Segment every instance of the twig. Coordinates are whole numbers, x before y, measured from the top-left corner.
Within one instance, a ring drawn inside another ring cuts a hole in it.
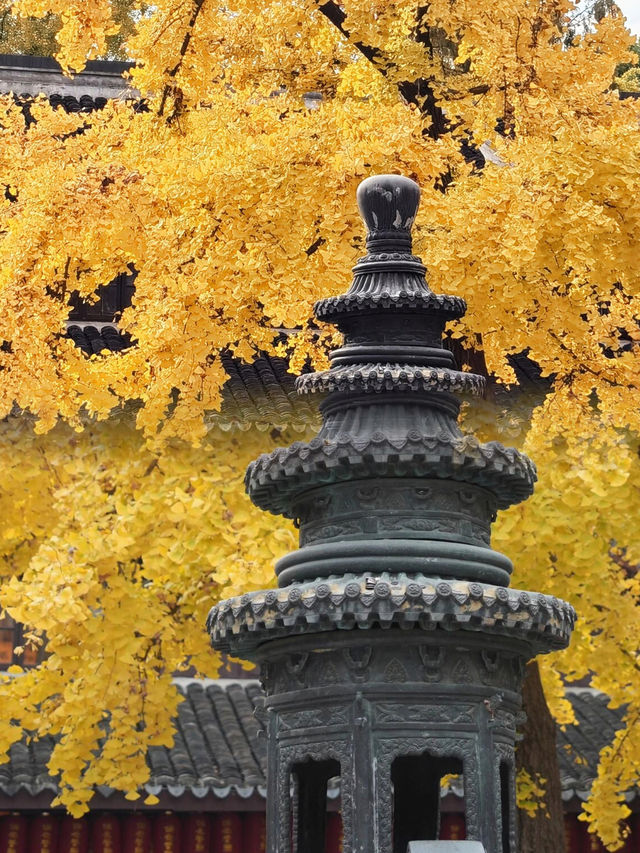
[[[204,6],[205,0],[194,0],[194,4],[190,20],[182,42],[177,63],[169,72],[169,77],[175,79],[182,65],[183,60],[186,54],[193,35],[193,31],[202,7]],[[164,110],[168,96],[174,87],[167,82],[163,91],[159,112],[160,117],[164,114]]]

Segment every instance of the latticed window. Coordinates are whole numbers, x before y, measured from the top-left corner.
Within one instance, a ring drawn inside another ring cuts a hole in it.
[[[118,320],[123,310],[131,305],[135,286],[135,274],[119,274],[112,282],[99,288],[97,292],[98,300],[93,303],[86,299],[81,298],[77,293],[73,294],[70,301],[72,308],[69,314],[69,321],[76,322],[87,322],[110,323]]]
[[[42,660],[45,654],[43,646],[36,647],[28,643],[25,638],[25,629],[23,625],[17,622],[5,614],[0,619],[0,670],[5,670],[10,666],[16,664],[28,668],[35,666]],[[17,649],[23,651],[16,652]]]

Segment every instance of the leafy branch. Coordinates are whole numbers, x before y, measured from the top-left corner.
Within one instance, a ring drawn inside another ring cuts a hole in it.
[[[204,5],[205,0],[195,0],[189,21],[179,52],[179,58],[174,67],[168,72],[168,76],[174,81],[182,66],[185,57],[188,50],[199,15]],[[169,122],[178,114],[182,98],[180,90],[174,83],[167,83],[164,88],[159,109],[159,116],[163,116],[168,96],[173,93],[176,103],[172,115],[167,118]]]
[[[432,139],[437,139],[449,130],[443,110],[438,106],[432,82],[424,77],[413,81],[402,81],[398,83],[398,88],[405,101],[418,107],[423,115],[431,118],[431,126],[425,131]],[[383,76],[387,77],[398,70],[397,65],[378,48],[353,39],[345,24],[347,14],[334,0],[325,0],[317,6],[320,11],[363,56],[370,61]],[[416,42],[423,44],[433,53],[433,47],[431,40],[430,29],[426,22],[429,6],[419,7],[415,33]]]

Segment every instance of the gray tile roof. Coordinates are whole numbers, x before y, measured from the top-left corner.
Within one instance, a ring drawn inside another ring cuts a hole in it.
[[[221,362],[230,376],[223,389],[222,411],[211,414],[210,422],[226,430],[233,429],[245,430],[254,425],[282,429],[289,428],[300,431],[315,423],[318,417],[317,401],[298,395],[295,389],[295,376],[288,372],[288,362],[283,358],[274,357],[262,353],[250,364],[223,353]],[[67,325],[67,336],[87,355],[122,351],[132,344],[131,338],[112,323],[96,323],[78,322]]]
[[[0,92],[28,93],[20,96],[21,100],[42,94],[64,99],[70,96],[72,108],[68,112],[86,112],[87,97],[94,101],[94,109],[101,109],[107,99],[137,97],[138,93],[130,87],[123,74],[131,68],[134,63],[109,60],[91,60],[87,63],[84,72],[71,76],[65,76],[58,62],[50,57],[10,54],[0,54]],[[79,104],[80,110],[76,109],[75,104]]]
[[[189,790],[197,796],[203,796],[209,792],[225,797],[233,790],[242,794],[252,793],[257,789],[264,789],[266,782],[266,743],[253,711],[262,698],[262,690],[256,682],[234,683],[202,683],[186,679],[179,685],[185,700],[179,707],[177,728],[173,748],[152,747],[148,755],[151,777],[145,788],[151,793],[157,793],[164,787],[176,798]]]
[[[132,344],[129,336],[120,332],[115,325],[110,325],[70,324],[67,329],[67,336],[73,340],[75,345],[88,355],[97,354],[104,351],[119,352]]]
[[[295,376],[288,372],[288,364],[286,360],[261,353],[252,363],[246,363],[227,355],[222,355],[222,363],[230,377],[223,389],[223,404],[220,414],[214,415],[214,422],[226,429],[230,428],[245,429],[252,424],[266,424],[282,428],[304,429],[318,420],[317,401],[297,394],[295,387]]]
[[[233,793],[245,798],[257,792],[265,796],[266,772],[266,744],[254,715],[254,707],[261,701],[262,691],[257,682],[197,681],[193,679],[176,679],[185,700],[180,704],[174,744],[171,748],[153,747],[149,750],[148,759],[151,775],[145,787],[148,793],[157,794],[164,790],[177,799],[187,791],[199,798],[211,793],[223,799]],[[10,796],[24,793],[34,796],[47,792],[56,793],[56,782],[45,769],[55,742],[49,735],[39,741],[31,742],[23,741],[11,746],[9,762],[0,765],[0,792]],[[108,795],[111,789],[99,788],[101,795]]]
[[[201,799],[210,795],[222,799],[235,795],[245,799],[257,794],[263,798],[266,794],[266,741],[254,713],[262,698],[261,688],[256,681],[200,681],[185,678],[175,680],[185,699],[179,707],[177,731],[173,748],[152,747],[148,755],[151,776],[145,787],[147,792],[156,795],[167,793],[173,800],[188,795]],[[564,800],[585,799],[596,773],[599,752],[609,742],[621,724],[622,711],[607,708],[607,697],[591,689],[569,689],[568,694],[580,723],[558,731],[558,748]],[[11,748],[9,762],[0,766],[0,792],[12,797],[23,793],[33,797],[45,792],[56,793],[56,781],[49,776],[46,767],[54,741],[47,737],[37,742],[20,742]],[[102,797],[113,794],[108,788],[99,788]],[[628,800],[636,798],[636,791],[629,793]],[[454,783],[452,793],[461,794]],[[332,790],[330,796],[335,797],[339,791]]]
[[[608,708],[608,696],[590,688],[573,688],[568,691],[568,697],[571,701],[578,724],[557,729],[557,744],[564,800],[575,798],[582,800],[586,799],[597,772],[598,756],[603,747],[612,742],[616,731],[621,728],[624,708]],[[627,800],[640,799],[640,790],[635,789],[627,794]]]

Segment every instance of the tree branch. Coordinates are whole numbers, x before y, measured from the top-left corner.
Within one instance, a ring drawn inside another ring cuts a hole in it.
[[[447,123],[443,112],[436,102],[435,94],[429,80],[422,78],[417,80],[400,82],[397,87],[406,102],[417,106],[423,115],[431,118],[431,125],[425,132],[435,140],[448,131]],[[396,65],[378,48],[367,45],[359,41],[352,41],[350,31],[345,27],[346,13],[334,0],[325,0],[317,5],[321,12],[361,54],[371,62],[378,71],[386,77],[393,70],[398,70]],[[416,42],[424,44],[433,53],[429,29],[426,21],[429,5],[419,7],[415,33]]]
[[[343,9],[333,0],[325,0],[325,2],[320,3],[318,7],[321,12],[361,54],[366,58],[385,76],[391,66],[390,62],[378,48],[366,45],[359,41],[352,41],[350,32],[343,26],[347,16]]]
[[[194,28],[201,10],[204,4],[205,0],[194,0],[192,12],[183,40],[179,53],[179,58],[175,66],[169,72],[169,77],[175,79],[181,67],[193,35]],[[168,96],[175,87],[167,82],[163,91],[159,112],[159,116],[163,115]]]

